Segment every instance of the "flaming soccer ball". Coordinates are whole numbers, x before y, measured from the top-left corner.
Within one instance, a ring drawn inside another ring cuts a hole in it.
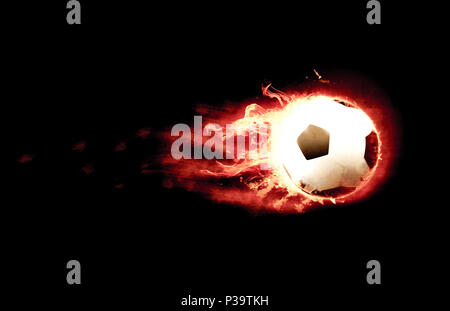
[[[318,97],[311,101],[307,101],[293,108],[281,125],[281,162],[291,181],[299,188],[308,194],[324,197],[341,197],[354,191],[369,178],[377,162],[379,151],[378,136],[372,120],[360,109],[327,97]]]

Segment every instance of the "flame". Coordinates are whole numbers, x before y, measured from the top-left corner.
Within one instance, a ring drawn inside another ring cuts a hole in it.
[[[238,159],[226,160],[174,160],[170,156],[164,158],[163,165],[168,168],[166,175],[165,187],[179,186],[188,190],[202,192],[214,201],[229,203],[249,207],[253,210],[260,210],[280,212],[297,213],[321,206],[354,202],[369,196],[383,181],[391,167],[393,155],[392,141],[394,136],[392,125],[388,130],[388,135],[383,135],[379,128],[386,128],[386,120],[380,116],[386,109],[387,100],[383,98],[378,105],[368,105],[368,109],[363,108],[355,101],[345,95],[344,89],[339,96],[328,90],[317,90],[305,93],[292,92],[288,94],[275,89],[269,84],[262,87],[262,94],[273,101],[265,108],[257,103],[246,104],[242,117],[235,117],[230,113],[224,113],[213,121],[224,127],[227,123],[234,129],[237,136],[245,136],[249,144],[256,143],[259,151],[263,149],[269,151],[253,154],[249,147],[245,149],[245,153]],[[283,139],[281,125],[296,106],[306,102],[313,102],[322,98],[330,98],[362,110],[370,117],[373,123],[378,140],[377,162],[363,183],[354,191],[348,194],[337,197],[323,197],[303,192],[292,182],[282,165],[280,155],[283,151],[279,147]],[[223,133],[224,145],[230,137]],[[266,142],[266,146],[258,145],[261,141]],[[256,129],[257,135],[248,135]],[[209,108],[200,107],[204,113]],[[386,146],[384,140],[391,140]],[[223,151],[226,159],[227,149]],[[368,103],[364,99],[361,103]]]

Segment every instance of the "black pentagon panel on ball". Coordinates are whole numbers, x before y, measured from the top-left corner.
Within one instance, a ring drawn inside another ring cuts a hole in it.
[[[379,147],[378,137],[374,130],[367,136],[366,137],[366,145],[364,157],[367,164],[370,169],[372,169],[376,164],[378,159]]]
[[[297,143],[306,159],[308,160],[316,158],[327,155],[329,151],[329,132],[322,128],[314,125],[309,125],[299,136],[297,139]]]

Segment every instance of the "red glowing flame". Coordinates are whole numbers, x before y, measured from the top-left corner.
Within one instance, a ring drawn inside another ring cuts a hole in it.
[[[221,125],[232,124],[238,131],[237,135],[242,135],[249,139],[249,132],[256,127],[266,131],[259,131],[257,135],[266,135],[267,145],[276,146],[276,135],[270,131],[272,125],[283,120],[290,106],[302,101],[325,96],[363,110],[371,119],[375,127],[378,140],[375,165],[370,172],[370,177],[354,191],[345,195],[334,197],[322,197],[301,191],[292,182],[284,170],[276,162],[276,153],[272,150],[266,157],[250,156],[248,147],[245,151],[245,157],[241,159],[226,160],[186,159],[176,160],[169,156],[163,158],[162,163],[166,170],[165,187],[181,187],[191,191],[201,192],[214,201],[234,204],[248,207],[254,210],[260,210],[296,213],[324,205],[350,203],[366,198],[375,191],[392,171],[394,156],[398,147],[398,133],[394,114],[385,95],[371,82],[359,77],[341,78],[339,83],[334,83],[332,79],[323,81],[319,75],[319,79],[304,87],[302,92],[297,91],[283,92],[276,90],[269,85],[263,86],[262,92],[265,97],[259,103],[229,104],[221,109],[206,106],[198,107],[197,112],[203,116],[204,124],[213,123]],[[261,169],[262,164],[269,164],[272,169]],[[223,142],[230,138],[224,135]],[[170,137],[173,142],[177,137]]]

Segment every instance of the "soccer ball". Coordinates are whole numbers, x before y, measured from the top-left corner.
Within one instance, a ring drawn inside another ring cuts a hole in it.
[[[363,110],[326,96],[319,96],[294,104],[287,116],[281,123],[280,155],[282,164],[291,181],[302,191],[312,195],[336,198],[347,194],[355,190],[370,177],[371,170],[376,166],[379,151],[378,137],[373,122]]]

